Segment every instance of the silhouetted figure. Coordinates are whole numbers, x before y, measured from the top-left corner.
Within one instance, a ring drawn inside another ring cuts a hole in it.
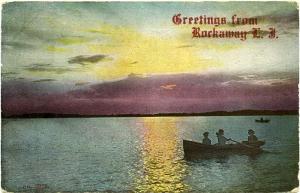
[[[209,132],[204,132],[203,135],[204,137],[202,141],[202,144],[211,145],[211,140],[208,138]]]
[[[258,140],[256,136],[255,137],[255,132],[251,129],[249,130],[248,131],[248,136],[249,134],[248,138],[248,142],[249,144],[254,143],[256,143]]]
[[[225,145],[227,140],[228,141],[231,139],[226,139],[228,138],[224,137],[224,130],[222,129],[218,129],[220,130],[216,133],[218,140],[218,145]]]

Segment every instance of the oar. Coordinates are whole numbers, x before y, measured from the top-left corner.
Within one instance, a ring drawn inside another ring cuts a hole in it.
[[[228,140],[230,140],[244,146],[250,148],[257,148],[255,147],[241,143],[237,141],[230,139]]]

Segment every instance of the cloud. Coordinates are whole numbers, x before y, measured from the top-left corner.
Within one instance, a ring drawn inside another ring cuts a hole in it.
[[[48,46],[47,49],[47,51],[52,52],[58,52],[62,53],[67,51],[68,49],[62,47],[52,46]]]
[[[20,73],[14,72],[3,72],[1,73],[2,75],[3,76],[16,75]]]
[[[266,20],[275,23],[289,23],[296,22],[298,25],[298,21],[299,17],[298,14],[298,10],[296,10],[292,12],[286,12],[288,13],[282,12],[274,12],[270,14],[258,16],[255,18],[258,18],[258,20]]]
[[[71,60],[68,60],[68,63],[73,64],[77,64],[86,65],[92,63],[96,63],[100,61],[106,60],[107,59],[111,60],[112,59],[107,57],[109,56],[105,55],[99,54],[98,55],[88,56],[80,55],[69,59]]]
[[[47,30],[43,30],[40,28],[35,28],[27,26],[14,22],[10,22],[7,20],[3,20],[4,24],[3,23],[2,34],[3,39],[6,43],[4,44],[13,44],[19,46],[18,48],[31,48],[35,46],[31,45],[28,44],[23,42],[29,39],[34,41],[31,41],[37,43],[36,40],[38,40],[41,42],[46,42],[48,43],[52,41],[61,34],[57,33],[56,33],[52,30],[53,31]]]
[[[267,74],[256,74],[258,75],[250,74],[236,76],[241,79],[238,79],[230,80],[222,82],[221,84],[225,86],[234,85],[242,85],[247,86],[251,85],[262,86],[273,86],[289,84],[297,84],[297,77],[293,74],[278,73],[276,77],[273,73],[273,76],[270,72],[269,74],[265,73]]]
[[[281,34],[293,34],[298,35],[299,21],[298,23],[299,19],[298,10],[293,10],[295,11],[287,12],[284,11],[280,12],[273,12],[269,14],[258,16],[256,17],[260,23],[267,23],[276,24],[279,26],[278,28]]]
[[[179,45],[181,46],[177,46],[177,48],[183,48],[194,47],[194,45]]]
[[[88,39],[82,36],[65,36],[67,37],[62,37],[55,39],[55,41],[64,45],[80,44],[85,43],[89,41]]]
[[[77,82],[76,81],[75,86],[81,86],[89,84],[89,82],[81,81],[83,82]]]
[[[160,87],[167,90],[172,90],[177,86],[174,84],[168,84],[166,85],[161,85]]]
[[[44,82],[57,81],[54,79],[41,79],[32,81],[33,82]]]
[[[93,30],[100,34],[106,34],[109,38],[109,42],[102,44],[96,44],[88,45],[91,51],[106,54],[114,54],[117,56],[112,65],[99,67],[94,69],[95,73],[104,80],[117,80],[125,77],[130,73],[146,75],[151,74],[172,74],[196,72],[197,73],[207,69],[212,66],[215,67],[220,66],[223,64],[213,58],[205,58],[200,55],[201,48],[197,47],[185,47],[185,49],[176,49],[179,47],[185,45],[190,45],[189,43],[183,44],[184,41],[180,38],[176,37],[162,38],[159,34],[155,35],[149,35],[139,31],[129,26],[120,26],[109,24],[103,24],[100,28]],[[207,49],[207,44],[204,45],[202,50]],[[134,61],[138,61],[138,63],[134,63]]]
[[[3,72],[2,70],[1,75],[2,80],[5,79],[16,79],[16,77],[21,73],[17,72],[11,72],[13,71]]]
[[[22,42],[12,41],[4,41],[0,44],[2,44],[2,46],[11,47],[17,49],[29,49],[34,48],[34,46],[30,44]]]
[[[47,63],[35,63],[30,65],[33,67],[47,67],[52,65],[48,63]]]
[[[90,85],[89,90],[79,90],[70,92],[76,96],[84,96],[89,99],[94,98],[100,99],[101,98],[114,98],[131,99],[142,98],[151,100],[157,96],[161,99],[166,98],[173,98],[184,99],[188,98],[199,99],[199,100],[204,98],[211,99],[222,96],[227,97],[232,96],[243,98],[251,97],[267,96],[272,97],[276,93],[283,93],[292,88],[297,88],[297,79],[293,78],[287,79],[288,74],[282,74],[278,73],[278,75],[263,74],[259,75],[247,74],[239,75],[217,74],[207,74],[197,75],[189,74],[152,76],[144,77],[134,77],[128,76],[128,78],[118,81]],[[162,92],[163,89],[172,90],[175,92]],[[290,73],[289,77],[294,77]]]
[[[169,75],[152,76],[144,77],[128,77],[127,79],[111,82],[105,82],[97,84],[91,84],[66,90],[65,88],[57,90],[57,88],[62,88],[61,82],[57,81],[47,85],[43,84],[34,83],[27,81],[7,81],[3,83],[2,92],[2,96],[3,112],[7,114],[16,114],[40,112],[65,113],[76,114],[101,114],[105,115],[123,113],[127,114],[146,113],[179,112],[197,112],[220,111],[224,110],[228,111],[246,109],[268,109],[272,110],[287,109],[298,109],[298,83],[296,74],[287,73],[277,74],[261,74],[256,77],[251,74],[239,74],[235,75],[219,74],[209,74],[195,75],[191,74]],[[279,79],[285,77],[296,77],[291,80],[273,84],[253,84],[249,81],[268,79]],[[173,87],[176,83],[176,88],[170,92],[166,92],[160,88],[160,86]],[[54,79],[40,79],[33,82],[41,82],[54,81]],[[232,84],[227,85],[221,84],[230,80]]]
[[[28,67],[25,67],[25,70],[32,72],[48,72],[52,73],[61,74],[71,71],[75,70],[73,69],[62,67],[52,66],[51,64],[43,63],[35,63],[37,64],[33,64]]]

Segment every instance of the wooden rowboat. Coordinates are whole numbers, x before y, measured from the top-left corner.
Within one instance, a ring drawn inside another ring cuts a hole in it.
[[[255,122],[262,123],[267,123],[271,121],[268,119],[256,119]]]
[[[263,142],[257,143],[256,146],[253,146],[245,144],[228,144],[220,146],[221,145],[206,145],[201,143],[185,140],[183,140],[183,146],[184,154],[187,155],[195,154],[212,155],[219,155],[238,154],[257,154],[262,152],[263,150],[259,147],[265,143]]]

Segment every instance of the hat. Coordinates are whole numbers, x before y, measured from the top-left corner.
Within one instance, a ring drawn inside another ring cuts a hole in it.
[[[255,133],[254,130],[250,129],[248,130],[248,134],[254,134]]]
[[[209,132],[204,132],[203,134],[204,136],[209,134]]]

